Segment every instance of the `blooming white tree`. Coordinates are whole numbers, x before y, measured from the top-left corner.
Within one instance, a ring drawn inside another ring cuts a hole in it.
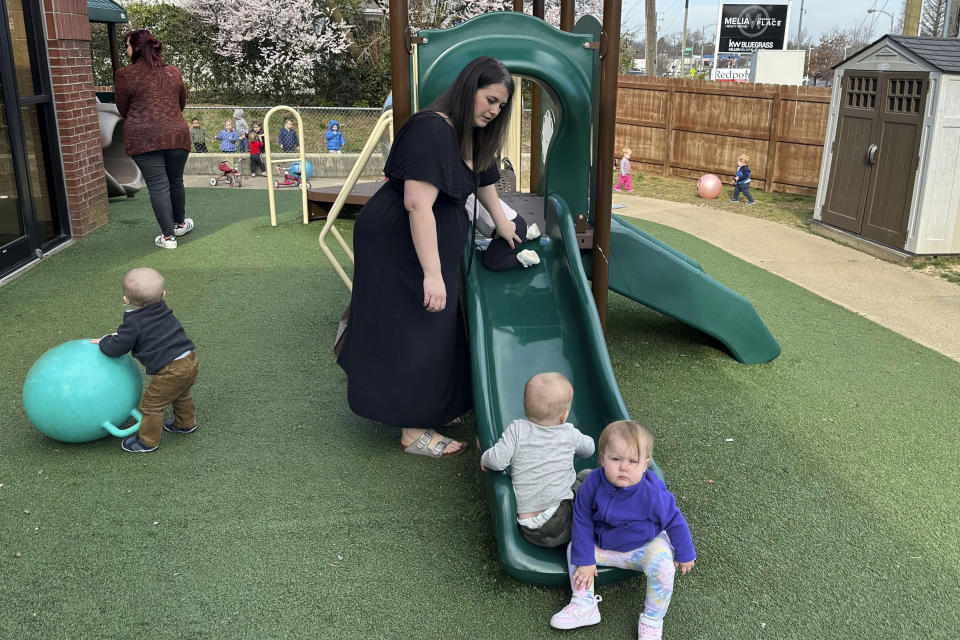
[[[415,29],[428,28],[449,28],[479,15],[500,11],[512,11],[513,0],[409,0],[409,22]],[[576,0],[575,5],[576,20],[587,14],[601,17],[603,6],[602,0]],[[559,25],[560,0],[545,0],[545,21],[555,26]],[[377,5],[384,14],[388,16],[389,0],[376,0]],[[525,0],[524,11],[528,14],[532,13],[532,1]]]
[[[188,0],[185,7],[210,27],[210,34],[220,55],[234,62],[236,71],[235,78],[239,86],[256,86],[262,89],[271,88],[284,93],[315,87],[315,77],[337,56],[344,54],[350,46],[350,27],[340,16],[335,6],[319,0],[234,0],[228,4],[211,0]]]

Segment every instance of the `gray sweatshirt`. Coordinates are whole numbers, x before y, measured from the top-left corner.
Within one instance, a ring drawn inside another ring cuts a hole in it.
[[[498,471],[510,466],[513,487],[516,498],[518,514],[547,509],[573,497],[572,487],[576,478],[573,462],[574,455],[586,458],[595,452],[595,444],[592,438],[583,434],[570,423],[547,427],[538,425],[526,419],[517,419],[508,426],[497,443],[482,454],[481,462],[486,469]]]

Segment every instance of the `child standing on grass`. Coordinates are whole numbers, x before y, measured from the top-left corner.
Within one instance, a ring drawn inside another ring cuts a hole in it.
[[[625,147],[622,152],[622,157],[619,164],[619,179],[617,184],[614,189],[616,191],[621,191],[622,187],[624,191],[631,192],[632,190],[631,179],[631,169],[630,158],[632,154],[632,150],[628,147]]]
[[[239,139],[237,132],[233,128],[233,123],[229,118],[225,122],[224,129],[217,135],[216,140],[221,141],[220,152],[236,152]]]
[[[200,125],[199,118],[193,118],[191,122],[191,140],[194,146],[195,153],[207,153],[206,141],[207,137],[206,131]]]
[[[593,583],[599,565],[642,571],[647,577],[646,599],[638,624],[638,639],[643,640],[660,640],[664,618],[672,598],[675,572],[678,567],[683,575],[694,567],[696,555],[688,525],[676,504],[675,498],[658,476],[647,472],[652,459],[653,438],[645,428],[633,421],[618,421],[607,425],[599,439],[599,460],[602,468],[594,470],[584,481],[576,497],[573,516],[572,539],[567,551],[568,565],[573,596],[569,604],[551,618],[550,625],[558,629],[571,629],[599,623],[598,596],[594,595]]]
[[[153,268],[136,268],[127,273],[123,281],[124,303],[132,308],[125,311],[123,321],[116,332],[91,342],[98,343],[101,351],[109,357],[119,357],[129,352],[142,363],[152,378],[142,397],[140,408],[142,419],[139,433],[122,440],[123,451],[141,453],[156,451],[163,430],[179,434],[189,434],[197,429],[195,407],[192,397],[192,388],[198,375],[198,364],[194,343],[188,338],[179,321],[165,302],[164,277]],[[174,420],[163,423],[163,411],[172,404]]]
[[[742,154],[738,157],[737,166],[738,168],[735,177],[731,180],[731,184],[734,185],[734,195],[730,202],[739,202],[739,193],[743,192],[747,199],[747,204],[751,205],[755,204],[755,200],[750,193],[751,171],[747,163],[749,159],[746,154]]]
[[[287,117],[284,121],[283,127],[278,136],[278,143],[280,144],[282,152],[290,153],[296,151],[299,146],[298,135],[296,131],[293,127],[293,120]]]
[[[527,418],[514,420],[506,429],[496,444],[481,455],[481,469],[499,471],[509,467],[517,506],[517,519],[522,536],[533,544],[543,547],[560,546],[570,541],[573,499],[586,473],[576,474],[573,463],[574,455],[585,457],[592,455],[595,449],[594,441],[566,421],[571,409],[573,389],[568,379],[559,372],[537,374],[527,382],[524,392],[524,407]]]
[[[256,177],[258,169],[258,167],[264,177],[267,175],[266,165],[263,159],[264,147],[264,143],[259,135],[255,131],[251,131],[248,136],[249,140],[249,146],[251,173],[251,177]]]

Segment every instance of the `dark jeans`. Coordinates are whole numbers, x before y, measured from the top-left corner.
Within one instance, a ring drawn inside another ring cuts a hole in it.
[[[189,151],[185,149],[166,149],[135,155],[133,159],[143,175],[149,191],[151,203],[158,223],[165,236],[174,236],[174,224],[183,224],[185,217],[185,196],[183,174]]]
[[[487,249],[483,254],[483,263],[488,269],[495,270],[505,270],[522,266],[515,256],[515,249],[511,249],[508,243],[502,238],[496,235],[490,243]],[[514,219],[516,226],[516,234],[520,237],[523,242],[526,238],[527,224],[521,216],[517,215]]]
[[[741,185],[739,184],[734,184],[734,191],[733,200],[738,201],[741,191],[746,197],[748,202],[753,202],[754,200],[750,192],[749,183]]]
[[[563,500],[555,512],[543,526],[537,529],[531,529],[519,524],[521,535],[529,542],[538,546],[550,548],[565,545],[571,540],[574,499]],[[591,469],[586,469],[579,472],[574,483],[571,488],[575,496]]]
[[[266,166],[263,158],[263,154],[250,154],[250,170],[251,174],[257,173],[259,171],[266,175],[267,171]]]

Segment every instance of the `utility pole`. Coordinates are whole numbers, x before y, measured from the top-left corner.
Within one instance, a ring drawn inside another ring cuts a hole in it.
[[[802,45],[802,26],[804,11],[804,4],[805,0],[801,0],[800,10],[797,35],[796,46],[798,47]]]
[[[645,0],[645,20],[646,42],[645,50],[646,64],[646,73],[647,77],[654,77],[658,75],[657,70],[656,52],[657,38],[657,25],[656,0]]]
[[[922,4],[922,0],[907,0],[904,15],[904,28],[903,35],[908,36],[917,36],[919,33],[920,16]]]
[[[680,77],[684,77],[686,48],[687,25],[689,9],[689,0],[686,0],[685,6],[681,45],[681,55],[680,59],[681,63],[680,72]],[[690,58],[693,58],[692,54]]]

